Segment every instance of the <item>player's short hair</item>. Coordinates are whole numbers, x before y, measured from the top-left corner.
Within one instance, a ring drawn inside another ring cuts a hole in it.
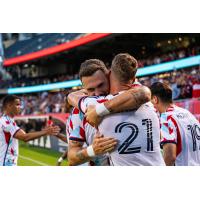
[[[107,67],[106,66],[103,61],[102,61],[98,59],[90,59],[85,61],[84,61],[81,65],[80,69],[79,74],[80,79],[82,80],[83,77],[86,77],[91,76],[96,72],[99,70],[100,70],[104,73],[106,74],[108,71]]]
[[[152,96],[156,96],[161,99],[162,102],[167,103],[172,103],[172,90],[170,86],[168,84],[160,82],[156,82],[152,84],[150,88],[152,95]]]
[[[137,61],[134,57],[127,53],[120,53],[115,56],[112,62],[111,69],[117,77],[120,82],[125,83],[126,83],[130,80],[134,78],[137,70],[138,65]]]
[[[6,96],[5,96],[2,102],[2,107],[3,109],[8,105],[6,104],[12,103],[17,99],[21,100],[22,99],[18,96],[14,95],[8,95]]]

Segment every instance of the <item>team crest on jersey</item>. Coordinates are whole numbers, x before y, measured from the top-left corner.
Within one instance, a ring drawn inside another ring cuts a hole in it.
[[[185,113],[179,113],[176,115],[178,119],[183,119],[187,117],[189,115]]]

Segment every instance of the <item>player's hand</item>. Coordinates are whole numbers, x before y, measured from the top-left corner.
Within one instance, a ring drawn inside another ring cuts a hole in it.
[[[94,105],[92,105],[88,106],[88,107],[85,114],[87,122],[91,125],[97,128],[100,123],[102,119],[102,118],[97,115],[96,110]]]
[[[101,155],[114,150],[117,144],[117,139],[109,137],[105,137],[101,134],[98,131],[94,137],[93,143],[92,145],[95,155]]]
[[[60,127],[58,126],[48,126],[44,128],[43,131],[45,131],[46,135],[54,135],[54,136],[59,134],[60,130]]]

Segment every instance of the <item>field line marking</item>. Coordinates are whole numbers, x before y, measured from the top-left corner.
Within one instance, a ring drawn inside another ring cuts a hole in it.
[[[35,160],[34,159],[23,156],[19,155],[19,157],[25,160],[28,160],[33,162],[42,166],[50,166],[46,163]]]

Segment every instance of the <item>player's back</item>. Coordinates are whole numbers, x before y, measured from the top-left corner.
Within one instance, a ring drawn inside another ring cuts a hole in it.
[[[177,134],[175,142],[177,145],[177,155],[175,163],[175,165],[182,166],[200,165],[200,124],[196,118],[187,110],[179,107],[177,106],[173,106],[173,108],[169,111],[161,115],[161,120],[165,119],[171,122],[176,130],[176,134]]]
[[[159,120],[152,104],[150,103],[143,104],[138,110],[111,115],[104,118],[102,122],[99,126],[99,131],[106,136],[114,137],[118,139],[118,144],[116,149],[110,154],[110,158],[111,164],[116,165],[126,166],[130,165],[137,166],[135,165],[154,166],[165,165],[160,149],[160,129]]]

